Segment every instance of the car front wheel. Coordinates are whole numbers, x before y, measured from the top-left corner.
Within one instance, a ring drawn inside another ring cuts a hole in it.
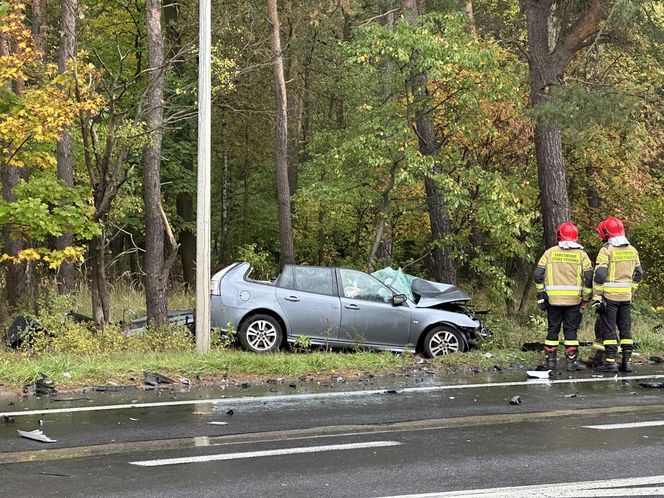
[[[254,352],[272,352],[278,350],[282,342],[283,336],[282,326],[272,316],[260,314],[251,316],[247,321],[243,323],[239,331],[239,338],[240,342],[245,349]]]
[[[466,342],[461,333],[447,326],[440,326],[431,330],[425,337],[423,345],[423,354],[428,358],[433,358],[439,356],[462,352],[466,350]]]

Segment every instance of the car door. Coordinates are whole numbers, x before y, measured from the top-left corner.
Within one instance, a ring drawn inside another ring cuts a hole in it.
[[[305,335],[315,341],[322,342],[336,339],[339,331],[341,313],[335,273],[332,268],[297,266],[287,266],[279,279],[276,293],[277,301],[283,310],[290,325],[290,335],[294,337]]]
[[[371,275],[358,271],[346,269],[338,269],[341,298],[341,322],[339,340],[346,343],[386,346],[394,345],[401,347],[409,342],[411,311],[408,301],[396,307],[392,300],[394,292]]]

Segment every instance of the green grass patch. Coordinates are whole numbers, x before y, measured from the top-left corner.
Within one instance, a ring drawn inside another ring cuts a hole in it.
[[[177,380],[180,376],[205,381],[226,377],[233,379],[310,376],[341,375],[369,372],[375,374],[398,369],[412,363],[411,355],[367,352],[345,353],[329,352],[257,354],[234,350],[221,350],[202,355],[190,351],[182,352],[175,351],[139,353],[127,352],[98,355],[86,355],[70,353],[32,355],[18,352],[0,352],[0,383],[13,389],[39,378],[41,372],[61,386],[74,387],[113,382],[120,384],[142,383],[142,371],[156,371]]]

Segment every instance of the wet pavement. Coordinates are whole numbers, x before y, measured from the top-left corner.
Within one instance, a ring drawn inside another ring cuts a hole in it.
[[[543,482],[663,474],[664,389],[645,389],[640,382],[664,382],[664,366],[640,366],[633,374],[601,377],[591,372],[555,375],[553,381],[527,381],[524,371],[439,377],[425,374],[412,377],[345,379],[332,378],[328,381],[278,381],[250,387],[223,385],[207,388],[178,386],[151,391],[129,389],[114,393],[87,393],[41,398],[0,399],[0,414],[14,418],[13,423],[0,423],[0,464],[3,476],[14,476],[0,483],[0,491],[22,492],[24,496],[59,494],[66,496],[177,496],[187,488],[193,496],[374,496],[537,484]],[[158,466],[147,470],[129,462],[212,455],[223,450],[228,460]],[[18,437],[16,431],[40,428],[57,443],[45,444]],[[639,426],[614,430],[595,430],[586,426],[636,422]],[[356,447],[352,444],[378,444],[389,440],[394,446]],[[315,453],[287,453],[314,444]],[[258,452],[258,456],[227,457],[249,451]],[[523,403],[513,406],[507,402],[517,394]],[[281,456],[259,453],[267,451],[287,452]],[[20,476],[43,476],[34,481]],[[46,481],[55,487],[42,489]]]

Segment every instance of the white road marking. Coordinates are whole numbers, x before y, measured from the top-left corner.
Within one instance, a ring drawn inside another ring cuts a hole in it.
[[[542,497],[592,497],[615,496],[656,496],[664,494],[664,475],[658,476],[600,480],[531,485],[525,486],[506,487],[431,493],[403,495],[386,497],[384,498],[435,498],[462,497],[470,498],[499,497],[511,498]],[[632,486],[651,486],[649,487],[629,488]]]
[[[42,415],[62,413],[91,412],[138,408],[148,408],[174,406],[230,404],[236,405],[244,403],[264,402],[277,402],[320,399],[358,397],[384,394],[387,388],[367,390],[327,392],[321,393],[275,395],[267,396],[254,396],[230,398],[204,399],[107,405],[98,405],[60,408],[4,412],[0,412],[0,416],[13,417],[23,415]],[[446,385],[398,388],[397,391],[401,393],[436,392],[454,390],[522,386],[533,385],[533,380],[508,382]],[[548,384],[566,384],[644,380],[664,378],[664,374],[656,375],[624,376],[560,379],[542,382]]]
[[[664,420],[658,420],[656,421],[648,421],[628,423],[607,424],[599,425],[592,425],[582,426],[582,427],[591,429],[604,430],[625,429],[632,428],[664,426]]]
[[[148,467],[183,464],[194,463],[229,460],[255,458],[271,456],[313,453],[332,451],[387,447],[401,445],[401,442],[391,441],[376,441],[374,442],[358,443],[327,445],[303,447],[285,448],[281,449],[257,451],[207,455],[151,460],[128,462],[133,465]]]

